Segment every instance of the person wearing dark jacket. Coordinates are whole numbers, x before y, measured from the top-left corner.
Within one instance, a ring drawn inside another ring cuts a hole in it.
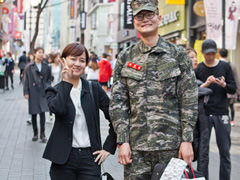
[[[3,65],[7,66],[6,67],[4,74],[5,76],[6,90],[9,90],[8,81],[9,76],[11,81],[11,86],[13,90],[14,88],[13,83],[13,79],[14,69],[15,63],[12,57],[12,56],[11,52],[7,52],[7,58],[4,60]]]
[[[82,44],[76,43],[71,43],[65,47],[61,55],[62,73],[62,81],[53,87],[48,87],[46,90],[46,95],[50,111],[54,113],[56,118],[52,132],[43,155],[43,158],[50,160],[52,163],[50,170],[50,176],[52,180],[101,180],[101,171],[100,164],[107,158],[110,153],[114,155],[116,148],[116,136],[109,118],[109,98],[99,84],[94,82],[90,85],[87,81],[79,77],[83,74],[88,63],[88,53],[86,49]],[[109,133],[102,147],[101,142],[100,129],[99,108],[103,111],[105,118],[109,120],[110,124]]]
[[[45,134],[45,112],[49,111],[46,98],[44,89],[51,85],[52,78],[51,74],[51,70],[49,66],[45,63],[43,61],[43,56],[44,50],[41,48],[36,48],[34,52],[34,62],[29,63],[26,68],[24,74],[24,96],[28,101],[29,112],[32,116],[32,123],[34,135],[32,139],[32,141],[37,141],[38,139],[37,115],[38,113],[40,116],[40,138],[44,144],[47,140]]]
[[[22,83],[23,76],[23,72],[27,63],[28,59],[27,61],[26,52],[27,51],[23,51],[23,55],[21,56],[20,56],[18,64],[18,66],[20,70],[20,83]]]
[[[220,165],[219,180],[230,180],[231,169],[230,150],[231,143],[230,134],[231,130],[230,119],[228,115],[227,93],[234,94],[236,90],[236,86],[233,75],[231,67],[227,62],[216,60],[217,47],[216,42],[210,39],[205,39],[202,44],[202,51],[205,61],[199,64],[196,70],[196,78],[202,81],[203,83],[200,87],[206,88],[210,88],[213,92],[209,97],[209,101],[205,106],[205,110],[207,117],[206,119],[208,123],[207,127],[209,131],[208,134],[209,137],[207,145],[205,149],[207,155],[202,165],[205,167],[206,180],[208,180],[208,163],[209,143],[211,132],[212,127],[215,127],[216,140],[219,151],[220,157]]]

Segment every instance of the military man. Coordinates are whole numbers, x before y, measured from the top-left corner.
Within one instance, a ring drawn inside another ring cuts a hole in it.
[[[133,10],[134,20],[134,26],[141,36],[141,40],[136,45],[132,46],[119,54],[115,69],[111,98],[110,113],[114,128],[117,135],[117,142],[119,145],[119,151],[118,162],[125,165],[124,174],[124,180],[147,180],[151,179],[152,171],[156,163],[161,162],[167,163],[173,157],[178,157],[183,159],[190,165],[193,158],[192,142],[193,140],[193,129],[196,122],[197,114],[197,95],[198,91],[191,61],[184,49],[168,42],[162,39],[158,34],[158,27],[161,18],[158,14],[158,0],[133,0],[131,6]]]

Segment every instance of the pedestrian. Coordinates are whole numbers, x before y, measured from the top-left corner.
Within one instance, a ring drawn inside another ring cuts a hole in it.
[[[80,77],[84,72],[89,60],[86,48],[81,43],[71,43],[65,47],[61,55],[62,73],[62,81],[55,86],[47,88],[46,93],[48,104],[50,109],[56,116],[55,123],[44,153],[43,158],[50,160],[52,164],[50,168],[50,176],[52,180],[78,180],[82,179],[91,180],[101,180],[101,173],[100,164],[107,158],[110,153],[114,154],[116,147],[116,135],[112,127],[109,116],[109,98],[98,83],[94,82],[90,85],[87,80]],[[105,118],[109,120],[109,133],[102,148],[100,135],[99,108],[103,111]]]
[[[89,62],[87,67],[85,69],[85,73],[87,74],[87,78],[85,78],[89,81],[91,81],[98,82],[99,74],[99,66],[97,62],[98,57],[97,56],[94,52],[94,55],[92,52],[92,55],[90,57],[90,62]]]
[[[205,39],[202,44],[202,52],[204,57],[204,61],[197,66],[196,73],[196,77],[204,83],[200,86],[205,88],[208,87],[214,92],[210,95],[208,104],[205,105],[205,110],[207,117],[208,126],[207,126],[209,134],[208,135],[208,140],[205,146],[206,155],[205,160],[201,166],[205,167],[205,178],[208,180],[209,145],[211,130],[214,125],[215,130],[217,145],[219,150],[220,156],[220,169],[219,180],[230,180],[231,167],[230,154],[230,147],[231,143],[230,134],[231,129],[230,120],[228,114],[227,93],[234,94],[236,90],[236,85],[233,76],[232,70],[230,65],[226,62],[217,60],[216,58],[217,48],[216,42],[210,39]]]
[[[3,64],[3,65],[7,66],[5,68],[4,77],[5,75],[5,82],[6,90],[9,90],[8,81],[8,80],[10,76],[11,84],[11,88],[14,89],[13,82],[14,84],[13,79],[14,69],[15,63],[12,57],[12,56],[11,52],[7,52],[7,56],[4,61]]]
[[[51,74],[51,70],[50,68],[43,60],[44,49],[40,47],[39,47],[34,50],[34,62],[29,63],[26,68],[24,74],[24,96],[28,101],[29,112],[32,116],[32,124],[34,136],[33,135],[32,141],[37,141],[38,139],[37,113],[40,117],[40,138],[43,143],[44,143],[48,140],[47,139],[45,135],[45,112],[49,111],[45,95],[45,88],[46,88],[51,85],[52,78]]]
[[[105,92],[107,93],[108,89],[108,82],[110,78],[112,75],[112,71],[111,64],[108,60],[107,57],[110,56],[106,53],[103,53],[102,55],[102,59],[98,62],[99,68],[99,78],[98,80],[99,82],[102,86]]]
[[[186,163],[190,165],[193,159],[193,151],[192,147],[193,135],[193,131],[197,118],[197,85],[193,69],[191,60],[184,49],[169,42],[162,39],[158,34],[158,28],[161,18],[158,11],[158,0],[132,0],[131,5],[133,12],[135,29],[140,33],[141,39],[138,43],[119,53],[114,72],[114,79],[111,93],[110,110],[110,115],[114,129],[117,135],[117,142],[119,146],[118,162],[124,165],[124,180],[150,180],[154,166],[158,163],[168,163],[172,157],[177,157],[182,158]]]
[[[204,83],[198,79],[197,78],[198,88],[198,117],[196,125],[194,131],[194,140],[193,144],[194,152],[194,159],[197,160],[197,170],[202,173],[203,177],[208,177],[207,170],[205,170],[209,167],[206,167],[204,162],[209,160],[208,159],[208,147],[209,135],[209,131],[206,113],[205,112],[205,108],[204,108],[207,104],[209,99],[209,95],[212,94],[212,90],[208,88],[199,87]],[[187,51],[189,56],[192,60],[193,69],[196,70],[198,65],[197,56],[197,52],[192,48],[188,48],[186,49]]]
[[[49,55],[49,59],[52,59],[49,62],[51,61],[51,63],[49,63],[49,64],[51,68],[52,75],[53,77],[52,86],[54,86],[61,81],[61,70],[60,57],[60,53],[54,53],[56,54],[51,54]]]
[[[229,63],[232,69],[233,75],[236,85],[237,89],[235,94],[227,94],[228,101],[228,105],[230,109],[230,115],[231,119],[230,123],[233,127],[234,123],[234,119],[235,115],[234,105],[237,100],[240,96],[240,83],[238,73],[236,66],[233,65],[235,64]],[[220,60],[227,62],[228,53],[227,49],[222,48],[222,49],[219,50],[220,58]]]
[[[26,51],[23,51],[23,52],[22,56],[20,56],[18,64],[18,66],[20,70],[20,85],[22,82],[23,76],[23,72],[27,63],[28,59],[27,61]]]

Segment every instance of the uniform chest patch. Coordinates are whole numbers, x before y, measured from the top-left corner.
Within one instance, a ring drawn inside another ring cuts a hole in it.
[[[142,67],[138,65],[131,62],[129,62],[128,65],[129,68],[132,68],[139,71],[143,68]]]

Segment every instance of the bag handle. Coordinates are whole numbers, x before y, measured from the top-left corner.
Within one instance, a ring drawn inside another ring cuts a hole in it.
[[[194,179],[195,177],[195,175],[191,164],[190,166],[189,166],[192,172],[193,176]],[[184,170],[184,173],[187,179],[189,179],[188,172],[187,174],[186,170]]]

